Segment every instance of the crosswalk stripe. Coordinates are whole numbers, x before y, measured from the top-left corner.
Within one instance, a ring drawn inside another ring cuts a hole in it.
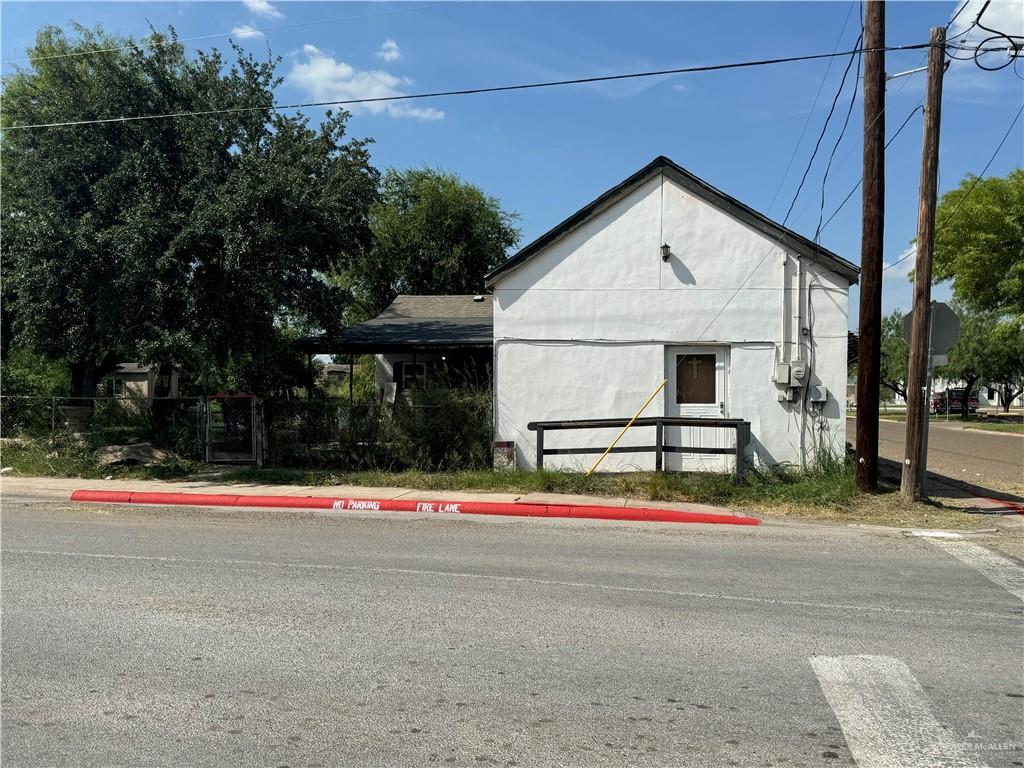
[[[860,768],[982,768],[985,764],[961,742],[939,724],[930,710],[924,690],[905,664],[894,657],[860,655],[811,658],[811,664],[827,699],[839,722],[852,755]]]
[[[1024,568],[1009,559],[999,555],[985,547],[969,541],[956,541],[932,539],[932,543],[941,548],[967,565],[977,570],[987,578],[1005,589],[1024,602]]]

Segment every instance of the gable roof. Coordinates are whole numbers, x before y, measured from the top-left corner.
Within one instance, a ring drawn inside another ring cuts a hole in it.
[[[785,227],[714,187],[684,169],[665,156],[660,156],[645,167],[576,212],[485,275],[485,284],[490,288],[504,275],[527,261],[557,240],[583,224],[658,174],[663,173],[695,196],[730,215],[789,249],[822,265],[844,277],[852,284],[858,281],[859,267],[809,239]]]
[[[492,295],[398,295],[375,319],[366,322],[374,323],[385,320],[397,320],[401,318],[481,318],[492,320]]]
[[[310,353],[380,353],[422,350],[461,349],[489,349],[493,343],[493,311],[491,295],[400,295],[376,317],[345,329],[337,334],[306,337],[297,342],[297,347]]]

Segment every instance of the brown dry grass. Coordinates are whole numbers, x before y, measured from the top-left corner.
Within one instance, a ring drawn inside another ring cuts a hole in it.
[[[761,504],[737,505],[773,517],[840,524],[866,524],[905,528],[932,529],[974,530],[995,528],[999,516],[976,505],[972,499],[939,487],[926,502],[906,502],[893,487],[885,487],[879,495],[859,494],[842,507],[826,506],[816,507],[782,504]]]

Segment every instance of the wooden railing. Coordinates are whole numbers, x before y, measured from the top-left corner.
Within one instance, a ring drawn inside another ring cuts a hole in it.
[[[718,455],[733,455],[735,459],[735,477],[741,481],[746,468],[745,455],[750,439],[750,423],[739,419],[658,416],[637,418],[631,428],[655,427],[654,445],[628,446],[617,446],[611,449],[610,453],[655,453],[655,471],[663,471],[663,457],[665,452],[676,453]],[[561,448],[545,448],[545,432],[555,430],[622,428],[629,424],[630,418],[566,420],[535,422],[528,423],[527,428],[537,433],[536,448],[536,469],[543,469],[544,456],[551,455],[586,454],[602,454],[608,446]],[[665,444],[665,426],[731,429],[735,431],[734,447],[721,448],[698,446],[678,446]]]

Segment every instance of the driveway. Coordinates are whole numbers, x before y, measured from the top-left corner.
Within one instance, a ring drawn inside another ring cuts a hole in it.
[[[1024,435],[969,430],[933,422],[929,434],[928,469],[932,472],[954,479],[997,490],[1021,490],[1024,485]],[[881,420],[879,424],[879,452],[881,457],[901,464],[904,457],[905,423]],[[855,420],[851,417],[847,422],[847,440],[855,444]]]
[[[1024,575],[1019,565],[971,541],[934,541],[875,530],[767,523],[755,528],[438,517],[423,518],[85,505],[4,494],[2,526],[2,758],[4,766],[423,766],[622,766],[1019,765],[1024,758],[1020,664]]]

